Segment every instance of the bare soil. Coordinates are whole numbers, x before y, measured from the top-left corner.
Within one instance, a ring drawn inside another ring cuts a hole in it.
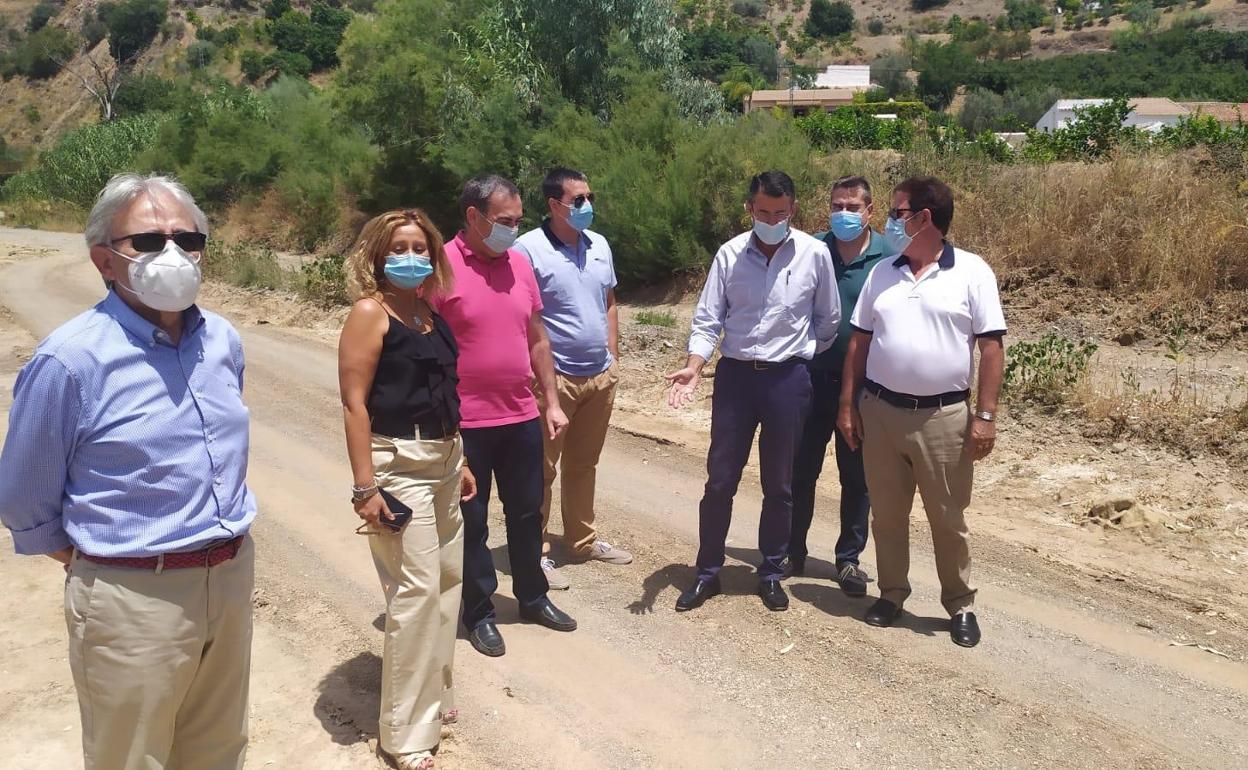
[[[637,555],[631,567],[590,564],[563,567],[574,588],[554,599],[581,622],[574,634],[559,635],[518,622],[502,548],[500,617],[509,652],[501,659],[485,659],[460,640],[455,661],[462,719],[438,762],[443,768],[869,766],[1233,768],[1248,765],[1248,499],[1241,473],[1215,455],[1179,453],[1153,443],[1090,440],[1075,416],[1030,414],[1002,421],[999,448],[979,467],[970,527],[984,643],[970,651],[953,646],[945,631],[926,524],[917,509],[912,534],[914,595],[903,623],[882,631],[860,622],[870,599],[848,599],[830,579],[837,488],[833,474],[821,484],[810,575],[787,583],[794,604],[787,613],[767,613],[751,591],[759,484],[749,472],[738,496],[723,595],[693,613],[677,615],[671,604],[692,576],[709,411],[709,382],[693,408],[674,414],[664,405],[661,375],[682,360],[689,308],[677,303],[673,329],[636,324],[637,307],[624,308],[623,377],[615,422],[598,474],[601,534]],[[350,479],[342,443],[333,345],[338,322],[279,295],[210,286],[203,303],[230,316],[243,334],[248,360],[248,400],[253,420],[250,482],[262,505],[255,531],[259,556],[250,767],[374,768],[382,599],[369,556],[341,493]],[[60,567],[47,560],[16,557],[0,542],[0,644],[9,652],[0,668],[0,755],[22,769],[78,767],[78,714],[65,656]],[[0,229],[0,409],[6,409],[13,379],[38,338],[101,297],[102,288],[74,235]],[[1150,366],[1157,350],[1118,348],[1105,366]],[[1112,523],[1087,517],[1098,503],[1131,500],[1130,515]],[[1226,351],[1210,354],[1211,367],[1243,365]],[[491,545],[502,545],[496,510]],[[872,547],[863,563],[874,574]]]

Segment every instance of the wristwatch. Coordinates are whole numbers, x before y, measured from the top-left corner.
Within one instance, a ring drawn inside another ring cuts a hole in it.
[[[983,421],[990,422],[995,422],[995,413],[988,411],[978,411],[974,413],[974,417]]]
[[[378,493],[379,489],[376,484],[368,486],[352,486],[352,503],[362,502],[370,498]]]

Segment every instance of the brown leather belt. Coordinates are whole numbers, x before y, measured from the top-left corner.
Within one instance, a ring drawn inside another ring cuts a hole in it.
[[[83,558],[102,565],[154,571],[158,572],[169,569],[178,569],[204,567],[214,567],[235,557],[241,546],[244,536],[239,536],[227,542],[195,551],[164,554],[148,557],[101,557],[79,552]]]

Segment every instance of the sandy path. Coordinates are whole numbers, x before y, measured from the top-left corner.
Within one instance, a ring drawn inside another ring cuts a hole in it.
[[[575,588],[555,599],[581,623],[571,636],[515,623],[514,601],[498,602],[509,654],[486,660],[460,640],[456,673],[463,719],[440,767],[600,767],[913,766],[1241,767],[1248,763],[1248,676],[1243,583],[1206,565],[1154,576],[1146,549],[1012,515],[1001,494],[981,494],[972,528],[986,642],[971,652],[953,646],[943,632],[926,526],[916,522],[913,540],[915,594],[906,623],[884,631],[859,622],[868,600],[848,600],[826,579],[830,566],[817,562],[813,576],[790,583],[793,607],[787,614],[767,614],[752,594],[753,578],[739,560],[724,570],[727,595],[688,615],[675,615],[670,604],[691,575],[702,460],[696,434],[681,447],[612,432],[599,474],[604,534],[638,555],[631,568],[590,565],[567,568]],[[242,328],[248,361],[247,399],[253,415],[251,483],[261,501],[252,748],[247,767],[371,767],[370,740],[375,734],[381,598],[364,541],[351,534],[355,518],[341,498],[350,479],[342,446],[333,349],[295,333],[255,326]],[[9,543],[0,543],[4,662],[0,667],[0,754],[21,769],[77,766],[77,716],[64,655],[59,569],[50,563],[13,557]],[[0,272],[0,407],[7,407],[13,376],[35,340],[97,299],[103,292],[75,237],[0,229],[0,259],[13,261]],[[750,562],[759,495],[747,479],[738,498],[732,556]],[[829,554],[836,531],[824,517],[812,532],[812,551]],[[1233,659],[1170,645],[1171,638],[1198,638]],[[1005,489],[1010,466],[1003,460],[984,471]]]

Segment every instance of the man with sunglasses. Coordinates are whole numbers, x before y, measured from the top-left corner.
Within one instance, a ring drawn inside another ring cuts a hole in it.
[[[11,531],[17,553],[46,555],[66,565],[65,607],[71,669],[79,697],[86,770],[131,770],[171,767],[210,770],[242,769],[248,734],[248,689],[252,625],[253,547],[248,533],[257,509],[246,483],[249,417],[241,397],[244,362],[239,335],[223,318],[195,306],[208,222],[184,187],[165,177],[122,174],[108,182],[87,219],[86,238],[92,260],[110,290],[106,298],[44,339],[17,379],[0,466],[0,518]]]
[[[965,513],[971,499],[974,462],[987,456],[994,446],[997,401],[1004,370],[1003,338],[1006,327],[994,273],[981,257],[953,246],[946,240],[955,207],[950,187],[933,177],[911,178],[896,186],[884,234],[895,257],[879,263],[868,278],[852,317],[854,331],[847,353],[837,426],[852,449],[861,446],[871,498],[880,598],[866,613],[866,623],[886,627],[896,621],[909,594],[909,517],[917,485],[931,529],[942,603],[949,614],[952,641],[969,648],[981,640],[974,609],[976,591],[969,583],[970,558]],[[975,411],[968,407],[976,346],[980,354]]]
[[[514,246],[523,211],[518,189],[510,180],[488,173],[466,181],[459,201],[465,227],[444,248],[455,278],[451,293],[430,300],[452,329],[459,348],[458,365],[461,426],[465,459],[478,484],[478,495],[461,504],[464,522],[464,547],[462,620],[474,650],[493,658],[506,653],[491,597],[499,586],[488,542],[488,506],[491,484],[496,482],[503,508],[514,593],[522,618],[557,631],[573,632],[577,623],[548,599],[549,586],[542,568],[542,472],[543,441],[558,438],[568,423],[560,407],[549,343],[541,318],[542,299],[530,264]],[[545,405],[542,417],[530,383],[535,376]]]
[[[860,555],[866,547],[870,506],[861,451],[851,449],[836,430],[843,364],[852,330],[849,320],[869,272],[887,255],[883,237],[870,228],[873,206],[870,184],[863,176],[849,176],[836,180],[831,187],[829,231],[816,236],[825,242],[832,254],[842,314],[836,338],[829,349],[815,356],[809,364],[813,390],[812,408],[804,426],[795,461],[793,481],[793,520],[786,573],[793,575],[804,575],[808,552],[807,537],[814,515],[816,483],[822,471],[829,441],[835,436],[835,457],[840,485],[839,517],[840,531],[835,547],[835,578],[846,595],[853,597],[865,596],[867,576],[858,563]]]
[[[807,362],[834,342],[840,317],[840,307],[831,255],[825,243],[791,226],[797,207],[794,182],[785,172],[769,171],[751,178],[746,205],[753,228],[722,245],[713,261],[693,319],[686,367],[668,375],[670,404],[674,409],[692,400],[704,365],[719,345],[722,355],[715,368],[707,481],[699,509],[699,544],[696,582],[677,599],[676,611],[691,611],[722,591],[720,581],[735,494],[757,433],[763,500],[757,539],[762,558],[758,568],[758,594],[769,611],[787,611],[789,601],[780,583],[791,527],[793,462],[812,394]]]
[[[596,467],[606,438],[618,379],[615,363],[618,359],[618,315],[614,291],[616,280],[611,249],[605,238],[592,230],[594,195],[583,172],[560,167],[548,171],[541,188],[549,211],[541,226],[520,237],[515,246],[530,259],[542,297],[542,318],[550,340],[560,407],[570,420],[567,430],[544,443],[543,548],[542,566],[551,589],[569,589],[570,583],[551,560],[551,541],[546,533],[557,469],[562,469],[561,506],[564,540],[573,559],[580,561],[593,559],[612,564],[630,564],[632,555],[597,537],[594,503]]]

